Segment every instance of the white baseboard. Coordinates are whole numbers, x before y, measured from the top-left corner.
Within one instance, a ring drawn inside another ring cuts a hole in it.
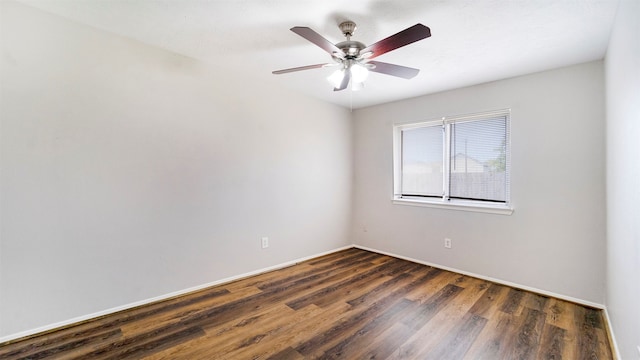
[[[605,318],[607,334],[609,335],[609,338],[614,355],[614,359],[622,359],[621,355],[620,354],[618,345],[615,339],[615,338],[611,321],[606,306],[603,310],[604,318]]]
[[[208,283],[185,289],[143,300],[111,308],[101,311],[81,316],[55,323],[9,335],[0,337],[0,344],[10,341],[26,337],[64,327],[77,323],[100,317],[129,309],[172,298],[226,283],[249,277],[295,265],[298,263],[354,247],[353,245],[346,246],[279,264],[234,276],[218,280]]]
[[[445,270],[477,278],[508,286],[559,299],[598,309],[604,310],[605,306],[604,305],[564,295],[519,284],[474,273],[441,265],[420,260],[392,253],[358,245],[354,245],[356,248],[394,257],[421,264],[426,265]]]

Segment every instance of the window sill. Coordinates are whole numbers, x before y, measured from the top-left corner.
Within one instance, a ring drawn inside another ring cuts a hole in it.
[[[514,209],[508,205],[500,204],[488,204],[469,201],[458,201],[445,203],[437,200],[412,199],[408,198],[393,198],[392,200],[393,204],[399,205],[403,205],[425,207],[437,208],[451,210],[478,212],[505,215],[510,215],[513,213]]]

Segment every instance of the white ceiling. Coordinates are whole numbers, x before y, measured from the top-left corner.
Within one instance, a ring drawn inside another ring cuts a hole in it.
[[[520,75],[604,58],[618,0],[410,0],[396,1],[374,0],[181,0],[21,0],[26,4],[114,33],[194,58],[238,74],[238,81],[259,81],[289,88],[322,100],[346,107],[357,108]],[[325,78],[334,70],[325,68],[272,76],[273,70],[332,61],[327,53],[289,30],[292,26],[308,26],[334,43],[345,40],[336,24],[347,19],[357,22],[358,28],[352,39],[369,45],[417,23],[422,23],[431,29],[432,37],[382,55],[376,60],[422,69],[417,77],[407,80],[376,73],[370,75],[363,90],[334,92]]]

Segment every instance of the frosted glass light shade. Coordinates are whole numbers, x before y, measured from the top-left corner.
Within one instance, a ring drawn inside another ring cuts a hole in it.
[[[338,69],[330,75],[327,79],[334,87],[334,88],[338,88],[341,84],[345,75],[345,69]]]
[[[355,83],[362,83],[367,79],[369,72],[367,68],[360,64],[356,63],[354,63],[350,68],[351,73],[352,77],[352,81]]]

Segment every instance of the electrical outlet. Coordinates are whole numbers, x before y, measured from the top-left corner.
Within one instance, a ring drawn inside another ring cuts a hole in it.
[[[261,245],[263,249],[269,247],[269,238],[267,237],[262,237],[261,241]]]
[[[449,249],[452,248],[452,243],[451,239],[447,238],[445,238],[444,241],[444,247]]]

